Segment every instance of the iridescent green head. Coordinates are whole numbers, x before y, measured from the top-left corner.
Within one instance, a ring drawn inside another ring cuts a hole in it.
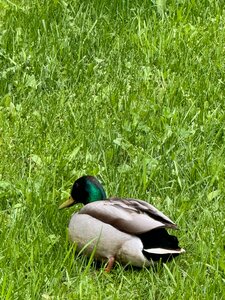
[[[77,203],[82,203],[85,205],[92,202],[106,199],[106,194],[102,186],[98,180],[95,177],[91,176],[85,176],[81,177],[75,181],[71,190],[71,194],[70,198],[59,207],[61,209],[67,207],[69,207]]]

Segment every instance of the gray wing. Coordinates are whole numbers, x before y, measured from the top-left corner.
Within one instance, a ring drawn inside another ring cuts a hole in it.
[[[145,201],[134,199],[124,199],[112,198],[108,200],[103,200],[90,203],[84,206],[79,212],[81,214],[87,214],[103,222],[111,225],[124,232],[135,234],[139,234],[158,228],[170,228],[177,229],[176,224],[161,212],[153,206]]]

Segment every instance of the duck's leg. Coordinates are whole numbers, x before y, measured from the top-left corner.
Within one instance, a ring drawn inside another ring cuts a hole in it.
[[[105,269],[106,272],[110,272],[114,264],[115,260],[115,258],[114,257],[110,257],[108,261],[108,263]]]

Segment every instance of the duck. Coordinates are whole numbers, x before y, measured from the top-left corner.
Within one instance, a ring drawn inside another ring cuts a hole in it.
[[[70,207],[77,203],[81,203],[84,205],[79,211],[74,213],[70,219],[68,228],[69,238],[76,245],[76,249],[88,256],[94,255],[95,260],[106,262],[105,272],[110,272],[116,262],[126,265],[129,264],[136,267],[146,267],[151,266],[160,261],[164,263],[186,251],[179,247],[179,243],[177,237],[169,234],[167,229],[178,230],[177,225],[168,217],[152,205],[145,201],[131,198],[119,198],[115,197],[107,199],[105,190],[102,185],[96,177],[90,175],[86,175],[77,179],[74,183],[72,187],[69,199],[60,205],[59,209]]]

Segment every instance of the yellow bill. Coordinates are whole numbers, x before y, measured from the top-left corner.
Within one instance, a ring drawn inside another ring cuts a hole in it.
[[[64,208],[69,207],[75,204],[75,201],[71,196],[67,199],[69,200],[67,200],[60,205],[59,208],[59,209],[63,209]]]

